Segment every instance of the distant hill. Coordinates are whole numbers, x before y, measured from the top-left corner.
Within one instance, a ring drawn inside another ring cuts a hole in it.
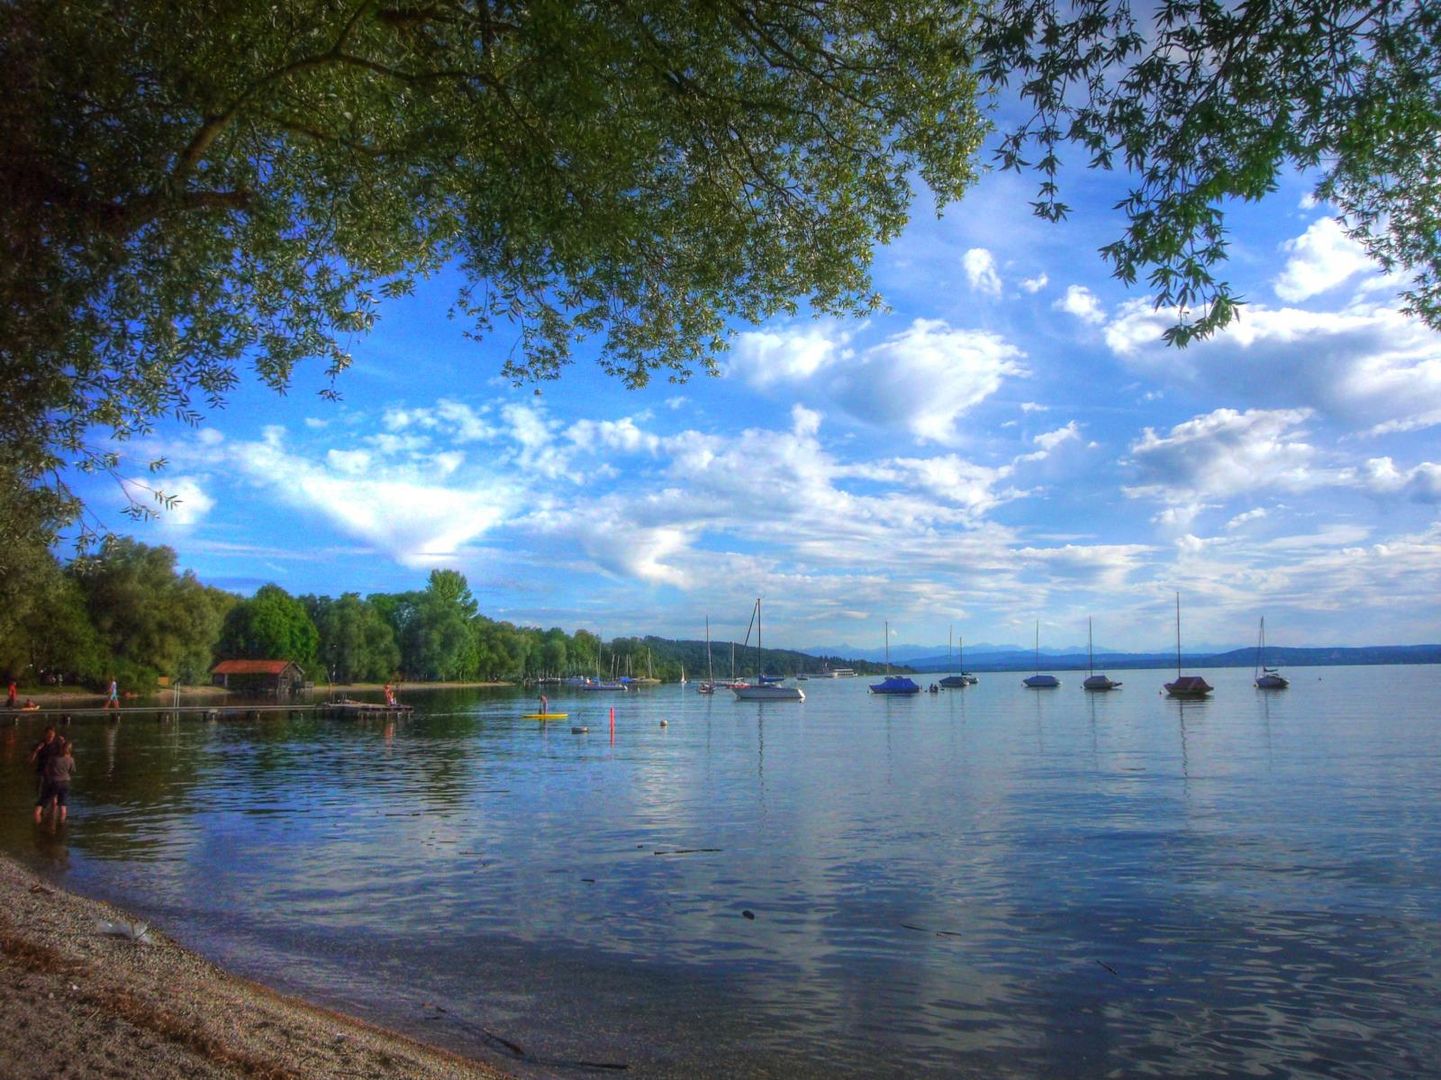
[[[1288,667],[1441,663],[1441,644],[1398,646],[1295,648],[1267,646],[1266,661],[1269,666]],[[672,680],[683,669],[693,680],[706,677],[706,642],[693,640],[673,640],[649,636],[642,638],[618,638],[607,644],[607,652],[631,658],[619,667],[619,673],[644,674],[650,666],[656,675]],[[798,650],[765,649],[762,670],[777,675],[821,674],[837,668],[849,668],[864,677],[885,671],[883,656],[842,646],[832,650]],[[969,671],[1032,671],[1038,667],[1034,650],[1017,646],[980,645],[964,649],[965,668]],[[897,673],[937,673],[956,669],[956,662],[930,648],[904,646],[892,649],[890,669]],[[1136,653],[1096,650],[1095,663],[1098,670],[1145,669],[1175,669],[1175,651]],[[1187,667],[1253,667],[1256,649],[1252,646],[1221,651],[1185,651],[1181,662]],[[1089,664],[1084,647],[1041,652],[1039,668],[1052,671],[1085,670]],[[731,642],[710,642],[716,678],[730,677]],[[757,670],[757,649],[742,643],[736,645],[736,675],[753,676]]]
[[[710,644],[710,657],[716,679],[730,678],[733,647],[736,676],[753,677],[760,670],[766,673],[791,677],[801,674],[820,674],[836,669],[851,669],[859,675],[873,675],[883,672],[884,664],[861,657],[849,657],[843,654],[819,654],[767,648],[760,652],[764,662],[758,665],[758,651],[753,645],[714,640]],[[683,669],[690,678],[699,680],[707,676],[707,646],[704,641],[665,639],[647,635],[643,638],[617,638],[607,644],[607,651],[635,658],[631,671],[644,674],[647,661],[656,674],[669,677],[678,669]],[[892,670],[905,672],[912,669],[893,663]]]
[[[1338,647],[1266,647],[1266,663],[1271,666],[1286,667],[1441,663],[1441,643],[1402,646]],[[969,647],[965,653],[965,668],[971,671],[1009,671],[1034,670],[1037,666],[1035,650],[1011,649],[991,652],[979,646],[974,652]],[[1096,652],[1095,656],[1096,667],[1120,669],[1173,668],[1176,664],[1175,652],[1152,653]],[[1182,665],[1188,667],[1253,667],[1256,659],[1256,650],[1253,646],[1220,652],[1182,652]],[[1084,670],[1089,666],[1085,651],[1048,652],[1042,649],[1038,667],[1050,670]],[[908,661],[918,672],[938,672],[956,666],[943,655],[913,656]]]

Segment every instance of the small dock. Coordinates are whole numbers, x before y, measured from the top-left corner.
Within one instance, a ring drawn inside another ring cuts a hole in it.
[[[389,704],[382,702],[369,702],[346,699],[318,703],[314,706],[322,716],[345,718],[372,717],[389,717],[408,716],[413,710],[413,706],[406,704]]]
[[[264,717],[295,715],[317,715],[329,718],[390,718],[408,716],[414,711],[412,705],[339,699],[334,701],[319,701],[284,703],[189,703],[130,705],[122,707],[46,705],[39,708],[0,710],[0,723],[7,718],[17,724],[22,717],[64,724],[77,720],[107,719],[113,721],[129,719],[177,720],[182,718],[212,721],[225,720],[258,720]]]

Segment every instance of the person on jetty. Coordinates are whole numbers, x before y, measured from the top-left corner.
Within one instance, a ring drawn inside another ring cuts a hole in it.
[[[387,682],[384,686],[384,692],[385,704],[391,708],[397,705],[394,689],[391,683]]]
[[[113,678],[109,682],[108,695],[104,707],[107,710],[113,708],[118,711],[120,707],[118,687],[118,682]]]
[[[71,741],[62,737],[58,737],[53,741],[57,748],[48,760],[34,811],[34,820],[37,825],[41,823],[44,813],[48,811],[52,813],[56,824],[64,824],[68,813],[68,796],[75,765]]]

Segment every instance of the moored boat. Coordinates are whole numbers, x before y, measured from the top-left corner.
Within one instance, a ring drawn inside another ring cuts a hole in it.
[[[1260,623],[1254,684],[1256,688],[1272,690],[1289,688],[1289,681],[1281,675],[1277,669],[1265,666],[1264,661],[1265,638],[1264,633],[1264,616],[1261,616]]]
[[[1179,591],[1176,595],[1177,670],[1177,679],[1163,685],[1168,696],[1183,699],[1199,699],[1208,696],[1214,689],[1200,676],[1182,676],[1181,671],[1181,643],[1180,620]]]
[[[879,684],[870,684],[869,689],[871,693],[878,694],[905,695],[921,693],[921,687],[907,676],[886,676]]]
[[[1036,621],[1035,642],[1036,673],[1023,679],[1023,684],[1029,689],[1043,689],[1056,688],[1060,686],[1060,680],[1054,675],[1039,672],[1039,620]]]
[[[737,701],[778,701],[801,702],[805,700],[804,694],[799,688],[780,685],[780,677],[768,676],[759,673],[756,684],[732,682],[730,687]],[[757,597],[752,614],[757,640],[757,668],[764,664],[761,633],[761,598]],[[750,636],[747,630],[747,641]]]
[[[885,652],[886,674],[881,683],[868,685],[870,692],[874,694],[891,695],[909,695],[921,693],[921,687],[907,676],[892,676],[889,671],[889,625],[887,620],[885,626]]]
[[[1089,691],[1107,691],[1121,687],[1122,683],[1108,678],[1105,674],[1094,674],[1093,653],[1092,620],[1088,616],[1088,669],[1090,673],[1083,683],[1083,689]]]

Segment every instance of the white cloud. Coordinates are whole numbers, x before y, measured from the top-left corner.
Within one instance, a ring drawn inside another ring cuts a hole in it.
[[[1441,424],[1441,335],[1390,307],[1357,304],[1341,312],[1310,312],[1293,308],[1269,309],[1257,304],[1243,306],[1239,320],[1211,340],[1196,342],[1181,350],[1166,346],[1159,337],[1171,320],[1167,314],[1154,311],[1146,301],[1126,303],[1104,332],[1109,347],[1132,371],[1163,384],[1182,384],[1224,396],[1229,401],[1274,407],[1281,392],[1287,405],[1309,408],[1343,424],[1361,426],[1372,436]]]
[[[1291,255],[1285,267],[1273,283],[1274,292],[1282,300],[1289,303],[1298,303],[1342,285],[1354,276],[1375,269],[1375,265],[1358,243],[1347,236],[1337,219],[1327,217],[1314,222],[1303,235],[1286,242],[1282,248]]]
[[[738,335],[729,360],[725,366],[726,374],[743,379],[752,386],[763,388],[780,383],[794,383],[809,380],[842,358],[849,335],[825,324],[810,327],[771,331],[749,331]]]
[[[1088,288],[1078,285],[1070,285],[1063,297],[1054,302],[1053,308],[1070,314],[1091,325],[1099,325],[1106,322],[1107,317],[1098,299]]]
[[[1028,374],[1020,362],[1024,353],[995,334],[980,331],[954,330],[942,321],[918,319],[908,329],[861,353],[833,379],[827,390],[849,414],[877,426],[905,430],[920,439],[950,445],[959,439],[958,423],[965,413],[998,391],[1004,379]]]
[[[501,410],[501,415],[506,424],[505,436],[516,446],[515,462],[522,471],[549,479],[567,478],[573,481],[580,479],[572,473],[571,459],[567,448],[558,444],[557,435],[560,424],[550,418],[542,407],[525,404],[507,404]]]
[[[965,252],[962,262],[971,288],[975,291],[994,298],[999,298],[1002,291],[1002,283],[991,252],[983,248],[971,248]]]
[[[1045,288],[1049,280],[1047,274],[1043,272],[1035,277],[1022,279],[1020,282],[1021,289],[1030,294],[1034,294]]]
[[[288,447],[283,430],[269,427],[260,442],[231,444],[231,460],[252,484],[264,490],[268,497],[304,512],[321,515],[348,536],[365,541],[406,566],[432,566],[455,557],[462,547],[502,522],[512,495],[510,485],[493,477],[471,480],[467,486],[438,484],[427,469],[419,469],[409,460],[384,464],[371,457],[368,476],[357,475],[349,468],[356,459],[339,450],[324,454],[324,464]]]
[[[1249,523],[1263,519],[1267,517],[1268,511],[1264,508],[1257,507],[1234,516],[1225,525],[1226,530],[1235,530]]]
[[[659,437],[640,428],[633,417],[626,417],[619,420],[596,421],[580,420],[570,426],[566,431],[566,438],[579,447],[591,450],[611,450],[626,453],[654,453],[660,445]]]
[[[362,475],[369,471],[372,461],[372,454],[365,450],[344,450],[332,449],[327,452],[327,461],[334,470],[341,473],[352,475]]]
[[[1037,436],[1032,440],[1042,451],[1049,453],[1062,443],[1079,439],[1079,428],[1077,422],[1073,420],[1061,428]]]
[[[1305,442],[1299,426],[1311,415],[1309,410],[1253,410],[1242,413],[1229,409],[1220,409],[1175,426],[1163,437],[1149,427],[1130,448],[1130,462],[1141,482],[1123,489],[1128,495],[1184,504],[1201,497],[1223,498],[1246,493],[1259,493],[1270,487],[1296,491],[1336,482],[1341,477],[1319,466],[1316,449]]]
[[[121,485],[128,499],[137,505],[151,510],[156,514],[154,521],[163,527],[179,527],[193,525],[205,517],[214,507],[214,499],[200,486],[200,482],[192,477],[176,476],[157,486],[149,480],[121,479]],[[167,506],[163,500],[173,500]]]
[[[1432,505],[1441,503],[1441,464],[1425,462],[1405,471],[1398,468],[1389,456],[1367,460],[1362,471],[1362,484],[1375,494],[1401,495],[1414,501]]]

